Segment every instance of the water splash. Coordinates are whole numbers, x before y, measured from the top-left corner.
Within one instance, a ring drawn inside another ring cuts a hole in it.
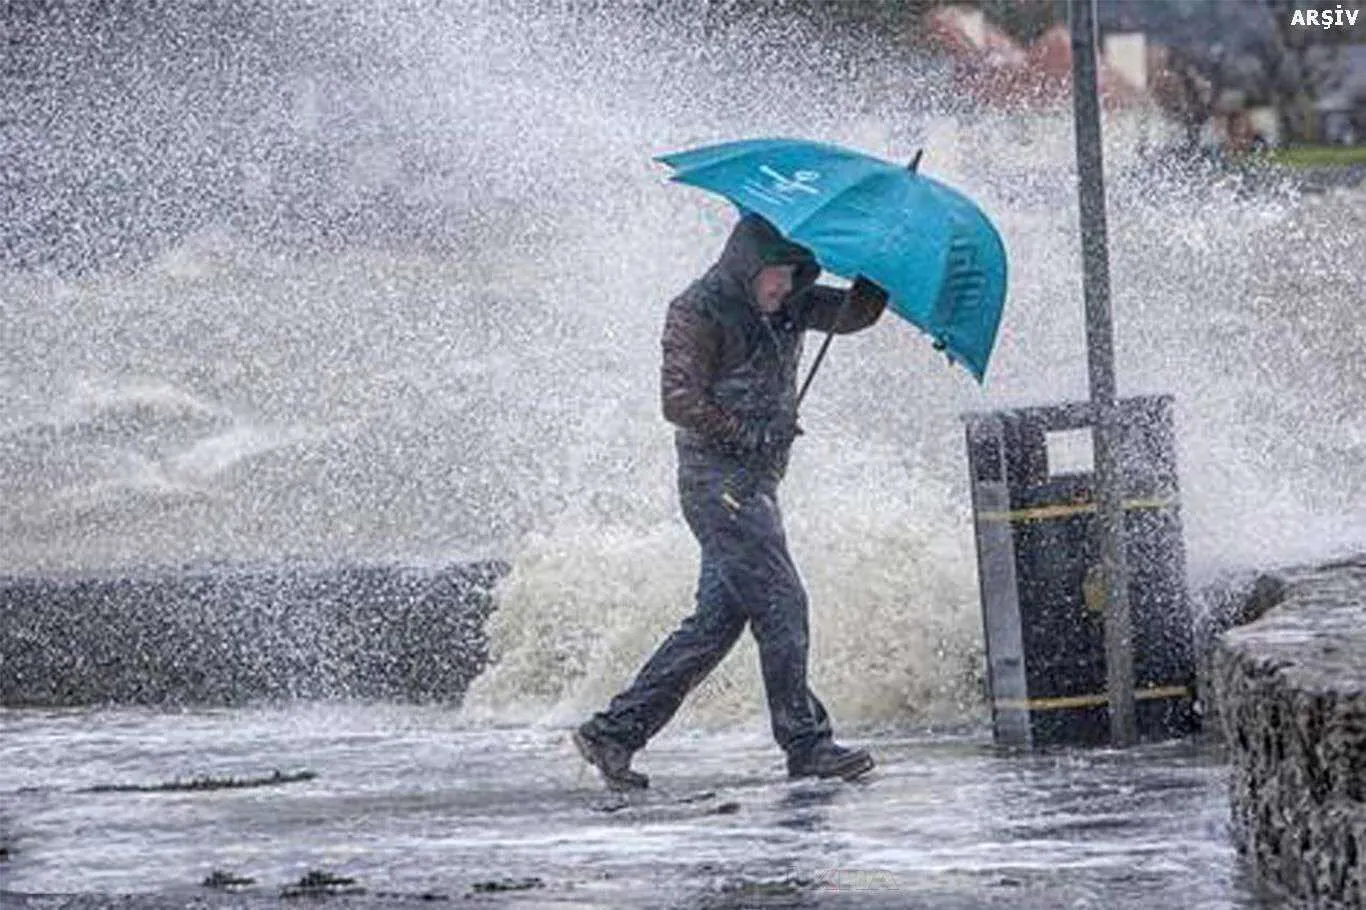
[[[42,97],[26,102],[36,136],[0,286],[7,328],[0,365],[0,489],[0,559],[13,568],[62,569],[170,563],[199,557],[456,560],[490,553],[514,562],[491,633],[498,662],[471,693],[468,716],[564,721],[602,703],[691,605],[697,555],[674,504],[671,439],[657,408],[658,337],[665,303],[715,257],[733,217],[726,206],[664,181],[649,159],[658,152],[741,135],[794,134],[847,143],[896,159],[925,146],[924,171],[965,188],[998,221],[1012,258],[1012,284],[1000,341],[984,390],[949,368],[916,331],[894,320],[836,344],[813,390],[784,502],[792,547],[813,595],[814,684],[839,717],[869,722],[974,711],[981,642],[960,411],[1085,397],[1086,372],[1069,120],[967,109],[934,63],[904,48],[841,40],[784,18],[724,24],[690,9],[604,13],[483,4],[452,13],[282,6],[244,16],[218,37],[187,13],[149,29],[148,44],[171,30],[181,42],[143,71],[78,41],[42,77],[87,117],[41,126]],[[1365,383],[1357,305],[1366,286],[1352,243],[1364,230],[1360,190],[1308,197],[1189,170],[1150,153],[1168,134],[1161,122],[1129,114],[1106,122],[1120,393],[1173,392],[1177,400],[1183,504],[1192,577],[1361,547],[1363,424],[1352,407]],[[748,641],[685,710],[684,723],[763,722],[756,658]],[[212,76],[194,61],[233,45],[240,63]],[[75,162],[65,178],[35,171],[38,159]],[[119,390],[109,399],[73,397],[72,388]]]

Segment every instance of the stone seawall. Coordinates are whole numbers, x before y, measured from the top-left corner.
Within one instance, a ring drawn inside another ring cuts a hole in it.
[[[1354,560],[1284,574],[1281,601],[1258,620],[1223,633],[1215,644],[1211,664],[1215,701],[1230,761],[1232,833],[1239,850],[1249,858],[1262,879],[1295,900],[1314,907],[1366,907],[1366,649],[1366,557]]]
[[[387,698],[403,700],[456,700],[488,660],[483,624],[493,606],[491,588],[507,569],[502,563],[488,562],[433,568],[375,565],[306,566],[290,565],[221,566],[125,575],[58,579],[43,577],[0,577],[0,707],[59,707],[100,704],[222,705],[295,698]]]

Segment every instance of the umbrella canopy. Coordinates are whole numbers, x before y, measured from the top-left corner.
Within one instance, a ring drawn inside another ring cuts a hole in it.
[[[788,139],[762,139],[732,142],[659,156],[655,159],[675,169],[671,180],[699,187],[723,196],[744,212],[754,212],[766,218],[789,239],[811,250],[824,270],[852,279],[861,275],[886,289],[892,310],[930,335],[952,360],[960,363],[982,382],[999,326],[1006,289],[1006,253],[998,232],[984,214],[963,194],[910,168],[830,144]]]

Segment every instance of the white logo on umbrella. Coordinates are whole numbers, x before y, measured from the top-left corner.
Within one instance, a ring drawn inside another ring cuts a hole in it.
[[[792,201],[801,193],[817,196],[821,196],[821,190],[812,185],[821,178],[820,172],[811,170],[799,170],[788,176],[768,165],[762,165],[757,169],[767,180],[751,177],[745,181],[744,190],[772,204],[784,205]]]

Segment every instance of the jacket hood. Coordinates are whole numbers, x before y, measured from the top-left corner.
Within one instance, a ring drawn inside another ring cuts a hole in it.
[[[770,265],[797,265],[790,299],[809,288],[819,276],[821,269],[811,251],[786,239],[772,224],[759,215],[751,213],[743,216],[732,231],[720,257],[714,267],[722,281],[728,296],[745,300],[753,307],[752,280],[763,267]]]

